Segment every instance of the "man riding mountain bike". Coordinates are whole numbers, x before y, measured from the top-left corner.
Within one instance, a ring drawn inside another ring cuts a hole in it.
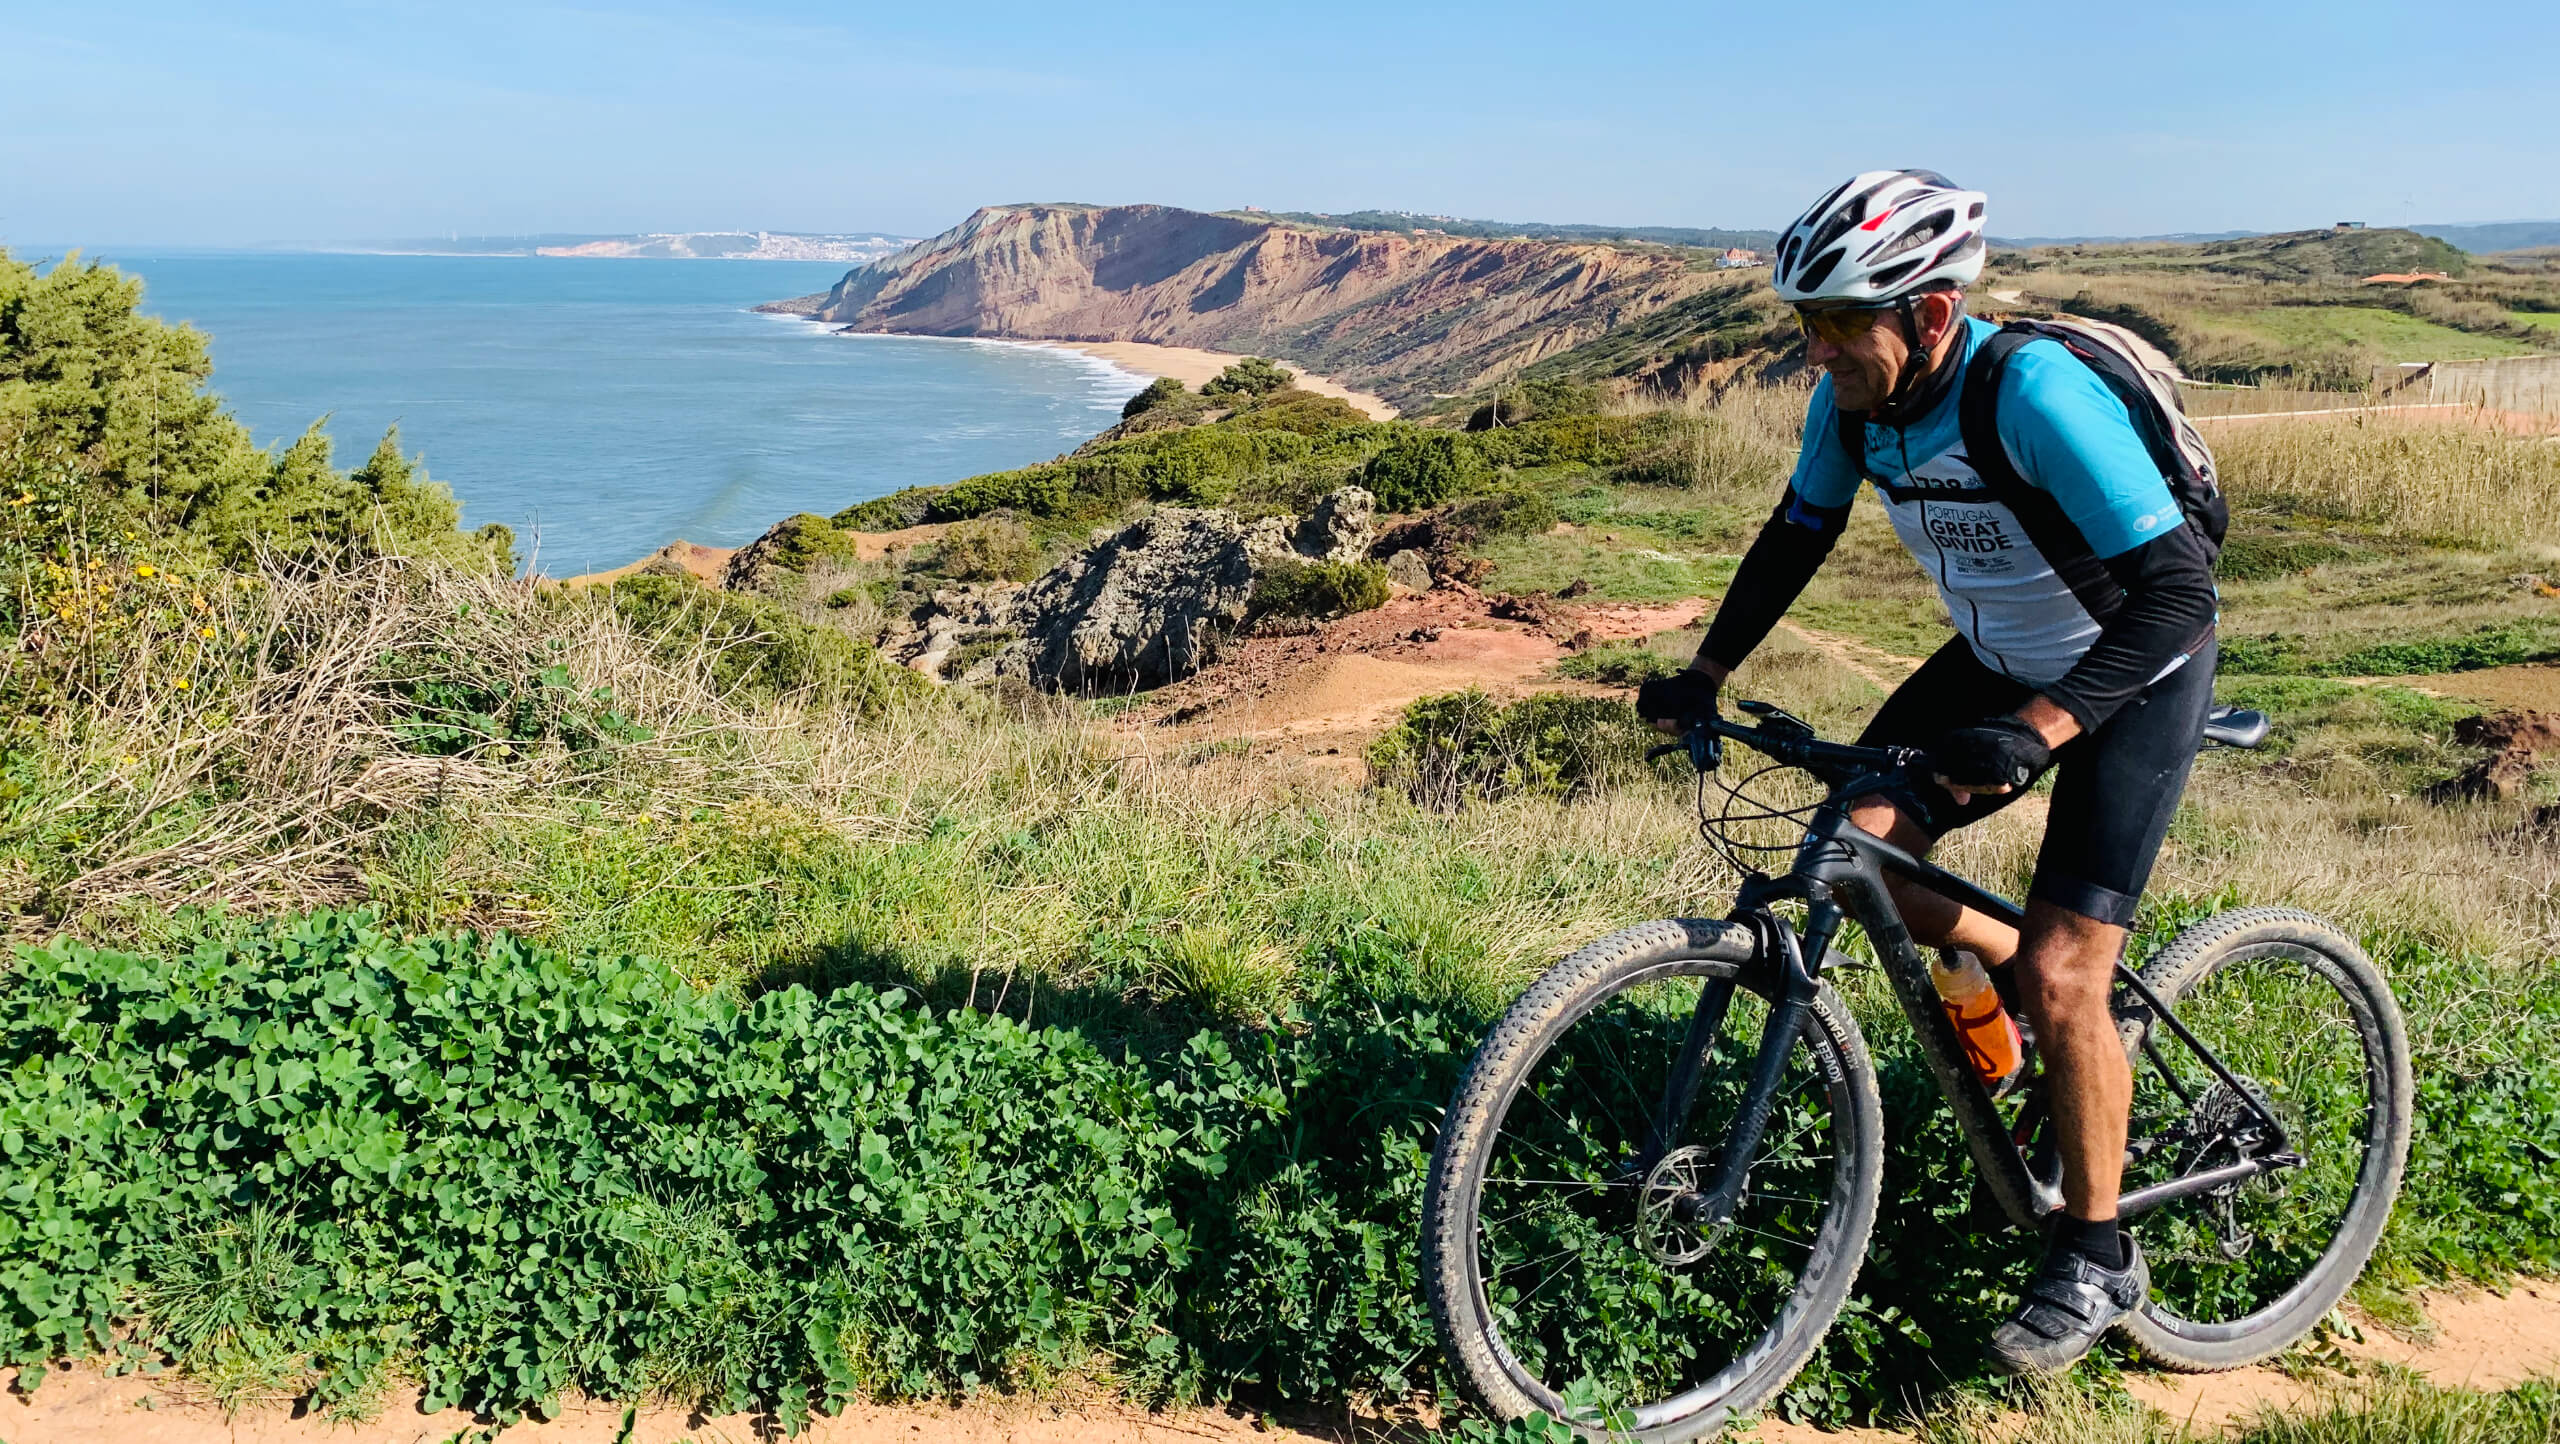
[[[1999,328],[1966,316],[1964,290],[1983,270],[1985,197],[1923,170],[1866,172],[1826,194],[1782,235],[1774,284],[1801,317],[1809,360],[1826,373],[1811,397],[1800,458],[1784,496],[1750,548],[1691,665],[1640,690],[1637,710],[1667,730],[1714,715],[1720,685],[1783,616],[1837,541],[1862,478],[1875,487],[1900,538],[1936,584],[1957,632],[1881,706],[1860,743],[1926,748],[1934,780],[1862,800],[1854,822],[1914,854],[2013,801],[2050,769],[2057,775],[2022,929],[1898,880],[1892,894],[1916,941],[1972,953],[1996,972],[2011,971],[2042,1062],[2060,1152],[2063,1200],[2042,1265],[1989,1347],[1995,1363],[2015,1373],[2064,1369],[2146,1297],[2148,1273],[2133,1237],[2116,1222],[2133,1078],[2108,1004],[2114,968],[2200,741],[2215,668],[2214,542],[2188,517],[2126,404],[2091,367],[2052,339],[1991,347]],[[1991,393],[1992,407],[1964,403],[1967,386]]]

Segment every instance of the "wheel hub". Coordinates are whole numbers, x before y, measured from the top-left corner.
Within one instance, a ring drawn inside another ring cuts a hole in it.
[[[2255,1157],[2272,1143],[2260,1118],[2274,1116],[2275,1110],[2267,1090],[2256,1079],[2234,1074],[2239,1090],[2217,1079],[2199,1095],[2190,1112],[2186,1130],[2192,1140],[2189,1168],[2211,1163],[2244,1161]],[[2242,1189],[2253,1181],[2278,1192],[2285,1187],[2282,1170],[2225,1185],[2204,1195],[2211,1201],[2216,1247],[2227,1259],[2236,1261],[2246,1256],[2258,1242],[2256,1233],[2241,1223],[2236,1206]]]
[[[1665,1266],[1679,1267],[1694,1263],[1709,1253],[1730,1226],[1731,1208],[1723,1218],[1712,1218],[1712,1202],[1702,1190],[1716,1163],[1711,1151],[1695,1145],[1679,1148],[1666,1155],[1648,1174],[1642,1186],[1637,1221],[1637,1243],[1647,1255]]]

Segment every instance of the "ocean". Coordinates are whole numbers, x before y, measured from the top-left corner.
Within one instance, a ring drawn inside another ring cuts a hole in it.
[[[466,527],[497,520],[516,529],[518,558],[562,576],[628,563],[675,539],[736,546],[795,511],[833,512],[863,498],[1049,459],[1108,426],[1145,378],[1070,351],[1003,343],[833,334],[821,324],[751,312],[753,304],[826,289],[847,271],[843,263],[232,253],[106,253],[99,255],[145,280],[145,311],[210,334],[213,386],[262,443],[288,441],[325,416],[341,467],[360,463],[388,426],[462,502]]]

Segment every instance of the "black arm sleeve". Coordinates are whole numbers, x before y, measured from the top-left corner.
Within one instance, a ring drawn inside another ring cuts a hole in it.
[[[2212,576],[2212,559],[2199,533],[2190,524],[2180,526],[2104,562],[2126,595],[2123,604],[2105,621],[2098,639],[2062,679],[2042,691],[2076,719],[2084,731],[2095,731],[2178,657],[2202,644],[2218,620],[2218,598]]]
[[[1790,487],[1744,556],[1699,649],[1698,656],[1731,670],[1755,649],[1800,594],[1835,545],[1850,507],[1817,507],[1806,502]]]

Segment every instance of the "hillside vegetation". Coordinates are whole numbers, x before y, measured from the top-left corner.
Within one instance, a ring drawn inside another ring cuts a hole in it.
[[[2560,287],[2506,269],[2482,267],[2444,241],[2397,229],[2303,232],[2193,245],[2144,244],[2059,246],[1996,255],[1980,290],[2021,292],[2021,305],[2117,320],[2158,343],[2187,374],[2201,380],[2351,391],[2367,390],[2377,369],[2403,362],[2521,354],[2547,349],[2551,338],[2512,313],[2560,313]],[[2414,284],[2362,284],[2366,275],[2440,273],[2453,280]]]
[[[1371,422],[1246,367],[1214,398],[1168,388],[1079,455],[799,520],[754,587],[651,575],[575,592],[512,578],[415,472],[340,473],[250,448],[201,386],[201,341],[138,316],[125,278],[73,265],[13,281],[0,420],[15,594],[0,782],[0,869],[18,949],[0,998],[0,1352],[21,1365],[93,1354],[179,1370],[211,1398],[364,1416],[398,1379],[504,1422],[581,1394],[765,1410],[786,1427],[854,1398],[1105,1388],[1138,1399],[1302,1399],[1416,1420],[1440,1394],[1432,1334],[1415,1285],[1414,1216],[1438,1109],[1492,1014],[1567,947],[1637,918],[1718,910],[1735,878],[1697,839],[1688,783],[1644,765],[1582,765],[1645,736],[1614,693],[1508,708],[1507,755],[1431,791],[1328,783],[1265,739],[1147,726],[1126,702],[926,683],[873,651],[882,609],[959,569],[1007,572],[1164,500],[1282,511],[1347,478],[1418,511],[1501,586],[1620,598],[1711,591],[1768,506],[1795,446],[1801,391],[1738,388],[1713,403],[1630,410],[1594,386],[1524,383],[1462,429]],[[2353,421],[2236,437],[2225,453],[2237,518],[2225,576],[2230,696],[2278,716],[2275,752],[2208,759],[2139,923],[2137,953],[2221,906],[2281,900],[2333,912],[2388,968],[2411,1021],[2421,1116],[2409,1192],[2360,1297],[2394,1317],[2421,1283],[2560,1265],[2560,995],[2551,966],[2560,896],[2543,779],[2506,798],[2421,800],[2477,758],[2453,734],[2468,706],[2412,685],[2366,685],[2376,658],[2414,675],[2555,645],[2535,547],[2560,533],[2560,452],[2496,433]],[[1782,1407],[1817,1422],[1888,1416],[1982,1388],[1979,1346],[2032,1259],[1972,1213],[1964,1153],[1871,972],[1842,983],[1876,1043],[1895,1120],[1886,1213],[1854,1306]],[[1916,659],[1947,635],[1927,586],[1867,508],[1796,615],[1832,642],[1777,637],[1735,684],[1842,731],[1878,702],[1875,666]],[[862,563],[838,531],[917,517],[966,520],[965,544]],[[2031,825],[2012,816],[1953,847],[1955,865],[2013,888],[2031,865]],[[1591,677],[1621,683],[1695,646],[1687,630],[1618,649]],[[182,507],[149,458],[184,439],[201,456]],[[1630,1351],[1678,1348],[1677,1320],[1629,1318]],[[1462,696],[1416,704],[1404,737],[1485,704]]]

